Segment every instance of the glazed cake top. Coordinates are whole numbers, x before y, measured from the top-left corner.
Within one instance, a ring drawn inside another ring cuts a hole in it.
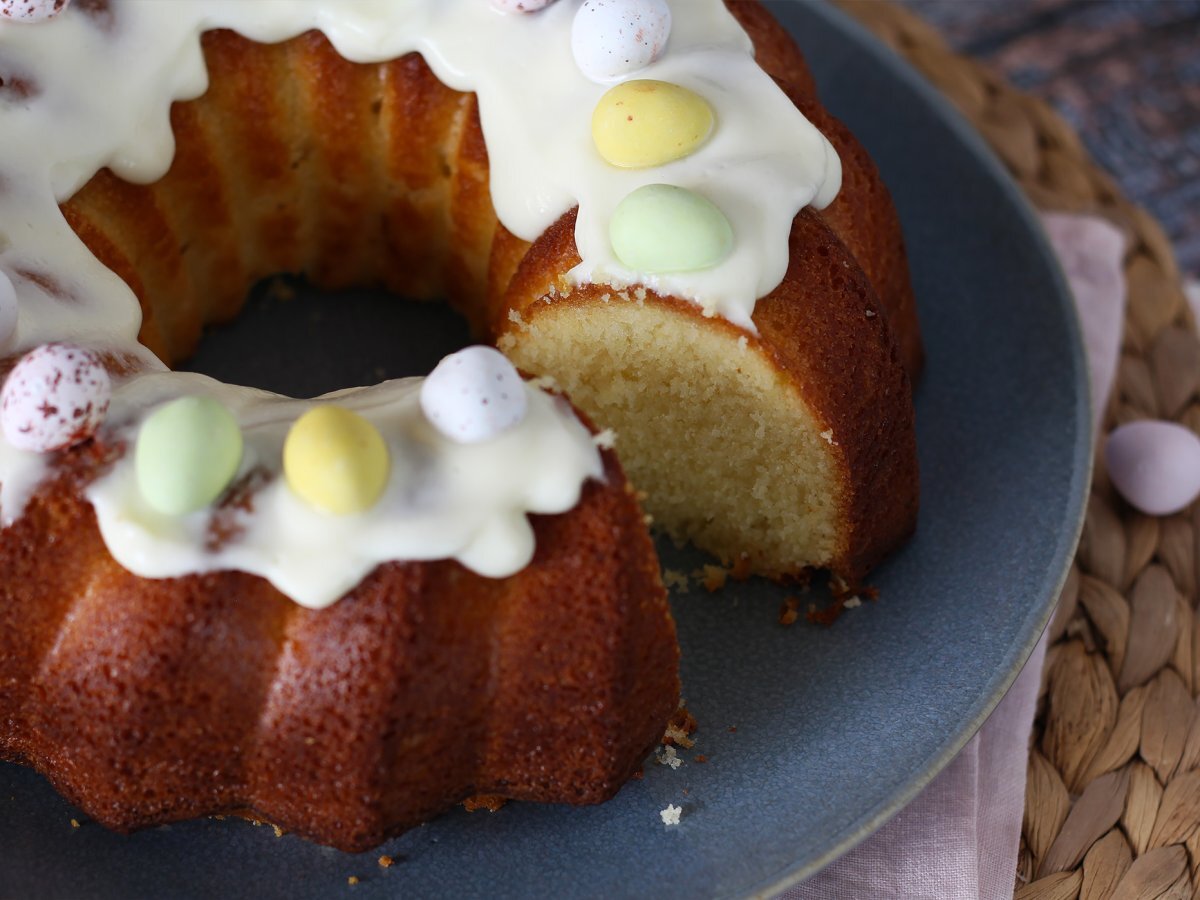
[[[492,577],[513,573],[528,563],[534,549],[526,514],[562,512],[576,504],[583,482],[603,472],[597,448],[564,402],[527,385],[528,406],[520,422],[483,442],[464,444],[433,428],[419,401],[421,379],[396,382],[301,402],[170,371],[137,341],[140,307],[130,288],[99,262],[66,223],[58,207],[104,166],[131,182],[150,183],[165,175],[175,154],[169,107],[202,94],[209,82],[199,39],[207,30],[227,28],[260,42],[280,42],[317,28],[351,62],[380,62],[418,51],[448,87],[477,93],[492,175],[491,193],[499,221],[528,242],[577,206],[576,242],[583,262],[569,274],[574,281],[643,287],[687,299],[751,332],[754,304],[783,281],[791,223],[802,207],[828,205],[841,187],[837,153],[755,62],[750,39],[719,0],[560,0],[535,13],[504,12],[486,0],[110,0],[72,6],[36,25],[0,22],[0,271],[14,300],[15,321],[7,328],[0,307],[0,355],[12,357],[51,342],[69,342],[130,363],[138,373],[117,381],[102,429],[111,440],[132,446],[145,419],[173,398],[212,397],[233,414],[245,440],[240,477],[255,467],[281,474],[283,445],[292,422],[319,403],[336,403],[360,413],[384,435],[392,465],[379,503],[355,515],[331,516],[308,507],[276,476],[242,524],[242,536],[215,552],[204,543],[212,510],[167,517],[144,504],[130,452],[88,490],[115,559],[137,574],[157,578],[229,567],[260,574],[305,606],[330,604],[383,560],[451,558]],[[663,84],[672,108],[712,124],[677,157],[641,165],[617,164],[603,150],[595,119],[613,91],[638,82]],[[724,227],[720,251],[702,265],[688,268],[631,267],[620,251],[619,226],[636,236],[654,233],[663,187],[693,203],[691,219],[662,220]],[[605,29],[580,29],[575,19],[605,4],[666,13],[667,36],[642,68],[598,74],[582,62]],[[49,470],[54,454],[29,452],[0,437],[0,516],[11,523]]]

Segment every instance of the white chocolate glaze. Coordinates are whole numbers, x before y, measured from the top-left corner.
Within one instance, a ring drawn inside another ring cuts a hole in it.
[[[376,425],[388,441],[393,473],[383,498],[365,514],[333,517],[309,507],[289,489],[280,473],[283,444],[292,422],[320,401],[291,400],[244,388],[232,393],[227,386],[202,375],[166,373],[138,378],[119,394],[109,417],[115,439],[132,442],[145,411],[182,394],[214,397],[229,405],[241,424],[246,445],[239,476],[258,470],[269,473],[270,481],[253,495],[252,511],[227,510],[239,534],[213,549],[210,545],[212,517],[208,510],[181,517],[160,515],[141,498],[133,465],[120,464],[88,489],[106,543],[119,563],[139,575],[156,578],[230,569],[259,574],[302,605],[322,608],[345,594],[378,564],[393,560],[456,559],[480,574],[499,578],[520,570],[533,558],[534,538],[525,513],[561,513],[577,505],[585,479],[603,477],[602,463],[590,435],[563,400],[526,385],[529,405],[523,422],[490,443],[467,445],[446,440],[424,417],[419,406],[420,379],[406,379],[321,397],[357,412]]]
[[[141,373],[117,384],[104,437],[130,439],[149,408],[193,392],[211,394],[235,412],[247,436],[245,467],[261,465],[277,476],[285,427],[311,404],[171,372],[137,341],[141,312],[131,290],[95,258],[64,221],[58,207],[104,166],[133,182],[150,183],[166,173],[174,155],[169,106],[202,95],[208,83],[199,37],[209,29],[230,28],[253,40],[276,43],[317,28],[352,62],[378,62],[419,51],[439,78],[455,90],[476,92],[493,174],[491,193],[500,222],[530,242],[571,208],[579,206],[576,240],[583,261],[570,275],[577,283],[642,284],[661,293],[684,297],[750,331],[754,302],[779,285],[787,269],[790,223],[804,205],[828,205],[840,189],[840,163],[834,150],[754,61],[751,42],[720,0],[671,0],[673,27],[666,54],[634,76],[678,83],[702,95],[714,108],[717,125],[711,140],[688,158],[647,170],[616,169],[602,160],[591,142],[591,113],[608,86],[592,82],[575,66],[570,39],[577,0],[562,0],[533,15],[504,14],[485,0],[113,0],[101,14],[75,6],[37,26],[0,23],[0,174],[0,273],[11,279],[18,299],[17,327],[2,340],[0,355],[11,355],[51,341],[69,341],[130,360]],[[276,476],[257,496],[237,535],[213,550],[206,546],[210,511],[168,521],[141,504],[127,456],[89,490],[108,547],[134,573],[155,578],[230,568],[261,574],[301,603],[317,607],[331,602],[385,560],[451,558],[492,577],[512,574],[533,555],[527,512],[564,512],[577,502],[583,481],[602,475],[599,452],[564,403],[531,388],[528,420],[493,442],[467,447],[450,443],[422,422],[413,382],[398,382],[337,394],[337,401],[367,416],[386,434],[393,454],[393,479],[380,505],[365,515],[330,519],[303,507]],[[720,265],[706,271],[648,277],[620,266],[609,244],[608,223],[617,204],[633,190],[650,183],[668,183],[699,192],[721,207],[734,229],[735,249]],[[14,522],[53,462],[0,443],[0,519]]]

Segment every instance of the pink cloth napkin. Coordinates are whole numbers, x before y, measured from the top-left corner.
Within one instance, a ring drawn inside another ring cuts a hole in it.
[[[1045,635],[1005,698],[962,752],[904,809],[875,834],[813,878],[785,892],[785,900],[863,900],[869,898],[915,900],[1012,900],[1015,881],[1016,861],[1023,813],[1028,745],[1046,647]],[[1049,213],[1042,220],[1073,290],[1088,353],[1093,409],[1099,422],[1116,372],[1126,292],[1122,263],[1124,240],[1117,228],[1097,218]]]

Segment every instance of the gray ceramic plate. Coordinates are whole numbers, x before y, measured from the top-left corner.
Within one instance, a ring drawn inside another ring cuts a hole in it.
[[[850,611],[832,629],[775,623],[783,589],[764,584],[733,585],[712,596],[699,587],[672,598],[682,642],[685,695],[701,726],[695,751],[709,759],[673,770],[656,764],[605,806],[581,809],[512,804],[496,814],[452,812],[368,855],[347,856],[240,822],[212,820],[159,828],[126,839],[87,822],[73,830],[74,811],[37,776],[16,766],[0,766],[0,895],[60,897],[209,896],[235,895],[325,897],[348,891],[348,876],[361,878],[352,895],[736,895],[775,890],[813,871],[866,836],[920,789],[968,739],[1013,680],[1046,621],[1076,540],[1089,472],[1089,427],[1082,360],[1073,313],[1053,261],[1026,206],[978,139],[928,87],[855,25],[822,4],[780,2],[773,6],[807,51],[829,106],[855,130],[880,163],[904,219],[930,361],[918,395],[923,504],[918,538],[877,573],[882,601]],[[199,366],[220,376],[268,384],[237,352],[239,330]],[[297,342],[307,331],[331,342],[329,305],[294,307],[285,325]],[[329,383],[280,385],[300,394],[378,377],[373,368],[328,373]],[[368,330],[382,359],[395,358],[395,331],[386,321]],[[347,361],[368,360],[361,325],[343,327]],[[663,547],[665,566],[689,572],[703,561],[696,553]],[[670,802],[683,808],[681,825],[665,829],[658,814]],[[247,340],[257,341],[258,310],[244,317]],[[375,864],[384,851],[397,861],[389,870]],[[437,356],[411,363],[425,369]]]

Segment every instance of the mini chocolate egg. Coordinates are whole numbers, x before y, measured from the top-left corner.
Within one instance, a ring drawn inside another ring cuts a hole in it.
[[[490,0],[491,6],[498,11],[506,13],[532,13],[541,10],[555,0]]]
[[[309,410],[294,423],[286,439],[283,452],[284,473],[290,489],[307,503],[317,509],[334,515],[346,515],[364,512],[376,503],[386,487],[390,470],[389,453],[383,437],[373,424],[353,411],[333,405],[322,405]]]
[[[19,306],[14,286],[9,278],[4,272],[0,270],[0,351],[5,350],[15,334],[18,320],[18,314]]]
[[[8,19],[15,22],[28,23],[35,23],[51,19],[60,13],[68,4],[70,0],[0,0],[0,19]]]
[[[143,422],[138,435],[135,454],[135,470],[140,491],[147,503],[158,512],[171,516],[181,516],[207,507],[220,497],[236,476],[243,454],[243,437],[237,420],[222,404],[210,397],[182,397],[157,409]]]
[[[682,86],[655,80],[634,80],[619,84],[608,91],[597,105],[592,118],[593,139],[598,152],[610,164],[623,168],[647,168],[661,165],[690,155],[707,140],[713,129],[714,119],[712,108],[703,97]]]
[[[588,79],[601,83],[615,80],[644,68],[659,58],[665,50],[671,30],[671,12],[666,0],[585,0],[575,17],[572,30],[572,48],[577,65]]]
[[[426,418],[446,437],[458,443],[473,444],[491,440],[520,423],[525,417],[528,401],[525,385],[515,368],[499,351],[487,346],[472,346],[444,358],[425,380],[421,387],[420,404]]]
[[[621,201],[610,220],[610,238],[614,252],[621,263],[634,272],[653,274],[695,271],[713,267],[725,259],[732,251],[734,240],[731,224],[720,209],[706,198],[690,190],[670,185],[654,184],[639,188]]]
[[[1108,437],[1105,449],[1107,466],[1111,481],[1124,498],[1132,505],[1148,515],[1163,516],[1178,512],[1190,505],[1200,494],[1200,437],[1184,426],[1168,421],[1143,420],[1128,423],[1117,428]]]
[[[25,355],[14,368],[0,392],[0,425],[8,442],[20,450],[45,453],[71,447],[90,438],[102,422],[108,410],[112,390],[109,376],[98,356],[88,349],[65,343],[51,343],[39,347]]]

